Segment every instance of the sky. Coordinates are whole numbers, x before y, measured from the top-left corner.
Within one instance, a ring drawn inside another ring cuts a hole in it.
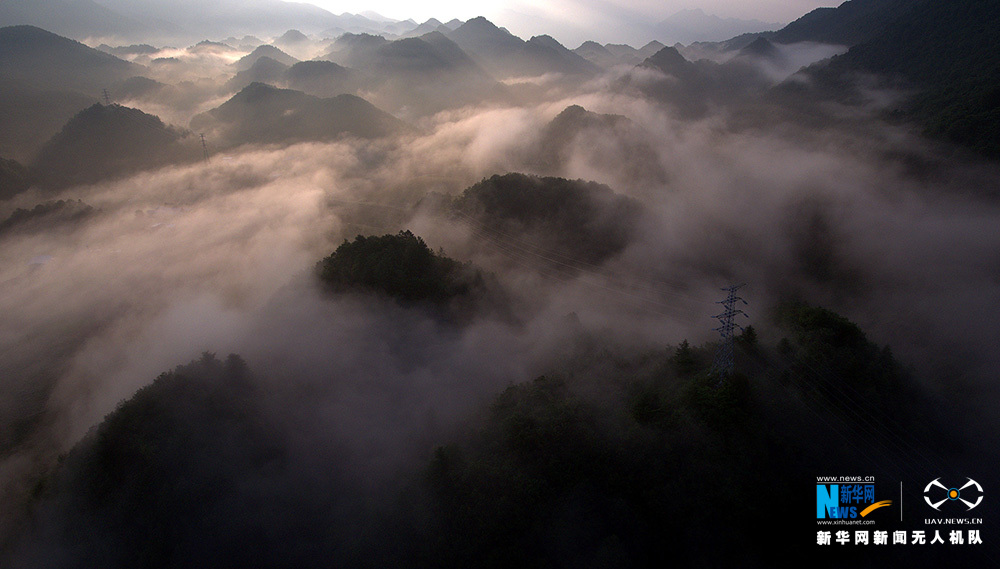
[[[370,11],[398,20],[412,18],[420,23],[434,16],[443,22],[455,18],[465,20],[477,16],[483,16],[524,38],[547,33],[562,41],[577,44],[588,38],[602,42],[641,41],[646,34],[637,35],[634,30],[642,25],[658,22],[682,10],[700,8],[706,13],[723,17],[757,20],[785,24],[818,7],[839,5],[839,0],[547,0],[532,2],[517,0],[484,0],[474,3],[455,0],[428,0],[418,3],[401,0],[309,0],[314,4],[337,14]]]

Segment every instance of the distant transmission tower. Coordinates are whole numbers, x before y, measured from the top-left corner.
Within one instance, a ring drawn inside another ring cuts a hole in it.
[[[209,153],[208,151],[204,133],[201,133],[200,136],[203,149],[204,161],[208,161],[209,157]]]
[[[110,106],[111,102],[110,100],[110,96],[107,90],[108,89],[103,89],[102,94],[103,92],[103,96],[105,103],[106,106]]]
[[[740,297],[736,296],[736,291],[745,286],[745,283],[720,289],[728,293],[727,298],[716,303],[724,305],[724,312],[714,317],[719,320],[721,326],[712,330],[720,332],[721,342],[715,356],[710,374],[716,376],[720,382],[727,377],[732,375],[734,371],[734,330],[738,328],[742,331],[742,327],[735,323],[735,317],[739,315],[748,316],[743,311],[736,308],[737,303],[741,302],[745,305],[746,301]]]

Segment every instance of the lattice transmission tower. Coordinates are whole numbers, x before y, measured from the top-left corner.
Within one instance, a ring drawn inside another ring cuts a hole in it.
[[[720,332],[721,340],[713,362],[710,374],[718,378],[720,382],[733,374],[735,365],[734,356],[734,333],[735,329],[744,330],[735,321],[736,316],[740,315],[747,317],[746,313],[736,307],[739,301],[746,305],[747,301],[736,295],[736,291],[747,285],[745,283],[720,289],[728,293],[727,298],[716,303],[724,305],[724,312],[714,317],[719,320],[721,326],[712,330]]]

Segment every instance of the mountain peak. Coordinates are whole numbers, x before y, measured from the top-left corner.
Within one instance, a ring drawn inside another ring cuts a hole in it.
[[[774,44],[763,37],[758,38],[740,50],[739,54],[772,59],[779,58],[781,54]]]
[[[543,34],[543,35],[534,36],[527,41],[530,43],[555,49],[561,50],[566,48],[551,36]]]
[[[295,29],[291,29],[286,32],[279,38],[275,41],[278,43],[282,43],[291,44],[307,42],[308,41],[308,37],[300,31]]]
[[[261,57],[267,57],[280,63],[287,66],[293,65],[299,61],[273,45],[266,44],[257,47],[253,51],[236,62],[235,65],[238,69],[243,70],[250,69]]]
[[[466,21],[465,24],[470,24],[476,26],[485,26],[495,28],[497,28],[497,26],[483,16],[477,16]]]
[[[644,65],[650,65],[668,73],[672,73],[677,71],[686,69],[691,63],[674,47],[665,47],[644,61]]]

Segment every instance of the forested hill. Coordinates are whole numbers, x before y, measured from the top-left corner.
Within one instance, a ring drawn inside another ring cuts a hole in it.
[[[833,10],[806,16],[777,33],[773,41],[825,41],[854,44],[846,54],[834,58],[829,65],[812,71],[827,84],[838,85],[850,84],[857,73],[878,74],[889,80],[891,88],[916,92],[913,96],[904,99],[892,113],[898,118],[916,120],[929,135],[956,143],[993,158],[1000,157],[1000,33],[1000,0],[916,0],[905,2],[890,0],[852,0]],[[856,33],[842,33],[851,22],[857,23]],[[854,20],[864,15],[864,26]]]

